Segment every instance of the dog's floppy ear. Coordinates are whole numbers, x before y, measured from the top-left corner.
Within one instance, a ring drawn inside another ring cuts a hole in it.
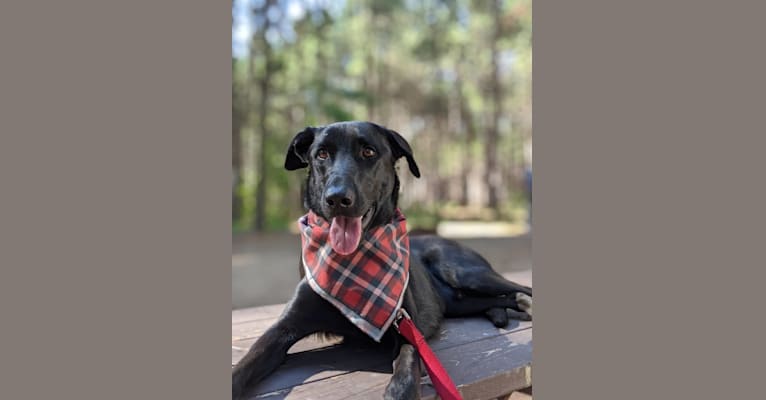
[[[402,157],[406,158],[410,171],[415,177],[419,178],[420,174],[418,166],[414,159],[411,147],[407,141],[396,131],[375,124],[386,136],[390,144],[394,161],[395,161]]]
[[[308,165],[308,151],[311,144],[313,143],[315,135],[319,128],[313,127],[306,127],[303,131],[299,132],[292,140],[288,148],[284,165],[286,170],[294,170],[307,167]]]

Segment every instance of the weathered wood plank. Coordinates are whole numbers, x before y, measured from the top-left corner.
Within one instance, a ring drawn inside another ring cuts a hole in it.
[[[496,329],[485,318],[446,319],[439,333],[429,342],[467,399],[494,399],[531,385],[531,322],[512,321],[506,329]],[[321,341],[311,336],[300,341],[290,349],[286,362],[255,389],[252,398],[264,399],[379,398],[390,377],[391,369],[390,356],[375,348],[356,348],[349,346],[337,345],[337,341]],[[274,323],[284,308],[283,304],[232,311],[232,365],[236,363],[263,332]],[[521,271],[502,275],[521,284],[531,286],[531,271]],[[435,394],[426,375],[422,389],[424,399],[434,399]]]
[[[270,392],[288,387],[346,374],[351,371],[362,370],[390,373],[390,355],[375,348],[354,348],[350,346],[332,346],[332,343],[324,344],[312,337],[308,337],[289,350],[291,354],[277,370],[259,385],[258,393]],[[509,333],[529,329],[532,322],[524,321],[512,321],[507,328],[496,328],[483,318],[469,318],[465,319],[449,319],[444,322],[440,331],[429,343],[437,354],[462,345],[505,335]],[[238,348],[232,355],[232,364],[235,364],[246,352],[249,346]]]
[[[450,348],[436,352],[463,395],[467,399],[493,399],[499,396],[530,385],[531,328],[521,330]],[[303,383],[282,388],[272,386],[267,389],[261,386],[251,394],[251,399],[310,399],[379,398],[390,378],[391,367],[389,360],[375,368],[357,370],[331,376],[320,375],[310,377]],[[424,376],[422,390],[423,400],[434,399],[435,395],[428,377]],[[293,355],[296,360],[301,355]],[[378,360],[384,355],[377,355]]]
[[[526,329],[487,340],[482,340],[436,352],[439,358],[450,375],[455,382],[465,399],[493,399],[516,390],[531,386],[532,329]],[[430,385],[423,388],[422,395],[423,400],[435,399],[435,393]]]
[[[332,377],[320,381],[271,392],[251,395],[247,400],[259,400],[263,399],[272,400],[318,400],[373,399],[380,399],[385,387],[390,379],[390,373],[378,373],[366,371],[360,371]]]
[[[532,327],[532,321],[525,321],[511,320],[505,328],[497,328],[492,325],[490,321],[482,317],[474,317],[470,318],[445,319],[438,333],[428,341],[434,351],[452,347],[466,343],[490,338],[521,330],[527,329]]]
[[[285,304],[275,304],[266,306],[245,308],[232,311],[232,325],[234,325],[250,321],[256,321],[269,318],[276,319],[281,313],[285,306]]]
[[[277,317],[270,317],[252,321],[246,321],[232,326],[232,342],[256,338],[262,335],[265,330],[277,321]]]
[[[341,342],[341,339],[336,339],[323,341],[311,336],[299,341],[289,349],[288,354],[292,354],[297,353],[319,349],[336,345]],[[241,342],[236,342],[236,344],[232,344],[232,366],[236,364],[246,353],[251,346],[255,342],[256,338],[252,338]]]
[[[293,354],[322,349],[338,345],[342,342],[342,338],[335,339],[321,340],[311,336],[299,341],[288,350],[288,354]],[[251,346],[241,347],[232,345],[232,367],[246,354],[250,347]]]
[[[499,400],[531,400],[533,399],[531,395],[527,393],[519,391],[515,391],[509,395],[496,399]]]
[[[281,366],[258,385],[255,393],[260,394],[274,392],[309,383],[321,381],[333,377],[346,375],[355,371],[364,371],[380,373],[385,375],[392,374],[391,356],[378,347],[365,348],[350,346],[340,345],[297,353],[290,354]]]
[[[520,321],[512,320],[506,328],[495,328],[487,319],[480,317],[475,318],[447,319],[443,322],[439,332],[429,341],[435,350],[490,337],[532,326],[530,321]],[[234,336],[232,342],[232,364],[236,363],[270,324],[262,321],[260,326],[247,327],[250,336]],[[309,337],[300,341],[290,349],[289,354],[321,348],[337,344],[337,342],[323,342],[313,337]],[[244,334],[237,328],[232,328],[233,334]]]

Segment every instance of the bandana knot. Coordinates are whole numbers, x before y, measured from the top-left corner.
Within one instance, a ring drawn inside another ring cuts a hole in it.
[[[409,239],[404,216],[398,208],[391,223],[373,228],[364,234],[356,251],[347,255],[342,255],[334,251],[329,241],[330,224],[311,211],[299,219],[302,247],[302,259],[308,283],[314,291],[338,309],[347,319],[373,339],[379,341],[393,321],[402,303],[409,276]]]

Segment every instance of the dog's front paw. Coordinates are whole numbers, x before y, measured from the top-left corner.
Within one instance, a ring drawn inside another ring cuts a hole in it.
[[[232,400],[240,400],[245,398],[246,391],[247,381],[245,374],[243,374],[241,370],[232,370]]]
[[[232,385],[232,400],[240,400],[244,399],[244,391],[242,387],[236,385]]]
[[[403,379],[395,376],[389,383],[386,388],[383,396],[384,400],[416,400],[420,399],[420,386],[419,381],[416,381],[409,376]]]
[[[504,308],[497,307],[489,309],[485,312],[485,316],[492,322],[494,326],[500,328],[504,328],[508,325],[509,321],[509,316],[508,309]]]
[[[532,297],[526,294],[518,292],[520,293],[516,293],[516,301],[519,307],[519,309],[532,316]]]

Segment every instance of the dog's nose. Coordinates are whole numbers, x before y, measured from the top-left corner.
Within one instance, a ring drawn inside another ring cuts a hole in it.
[[[328,190],[325,196],[325,200],[328,206],[333,208],[340,207],[346,208],[351,207],[354,203],[354,197],[351,191],[345,189],[341,187],[333,187]]]

